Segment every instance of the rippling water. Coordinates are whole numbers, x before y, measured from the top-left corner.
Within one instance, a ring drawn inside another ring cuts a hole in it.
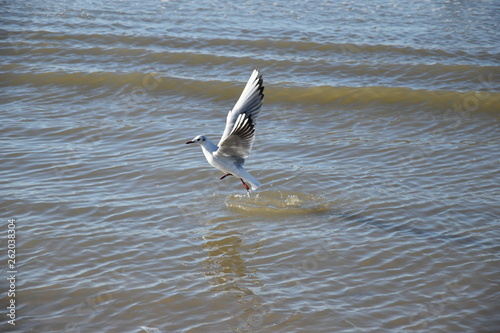
[[[7,324],[8,263],[2,261],[2,329],[32,332],[496,332],[500,324],[499,199],[500,7],[497,1],[279,1],[269,2],[95,1],[1,1],[1,174],[2,251],[7,251],[7,219],[16,218],[17,273],[16,326]],[[234,104],[253,68],[262,69],[266,90],[253,153],[246,167],[264,185],[248,197],[237,179],[218,180],[220,173],[207,164],[199,148],[183,144],[199,133],[218,140],[226,113]]]

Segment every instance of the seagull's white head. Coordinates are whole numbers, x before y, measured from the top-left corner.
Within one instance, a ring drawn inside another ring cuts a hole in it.
[[[204,144],[207,140],[207,138],[206,137],[202,135],[199,135],[197,136],[191,140],[187,142],[186,143],[186,144],[197,143],[201,145],[205,145]]]

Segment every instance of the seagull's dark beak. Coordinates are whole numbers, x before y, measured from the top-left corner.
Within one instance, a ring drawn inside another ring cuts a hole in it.
[[[191,144],[196,142],[189,140],[191,141],[187,141],[186,144]]]

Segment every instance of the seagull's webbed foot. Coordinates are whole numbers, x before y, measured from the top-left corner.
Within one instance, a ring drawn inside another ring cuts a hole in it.
[[[240,178],[241,181],[243,185],[247,191],[247,193],[250,189],[248,185],[243,181],[244,180]]]
[[[232,174],[230,173],[226,173],[228,174],[224,174],[224,175],[220,177],[220,181],[221,180],[227,177],[228,176],[232,176]]]

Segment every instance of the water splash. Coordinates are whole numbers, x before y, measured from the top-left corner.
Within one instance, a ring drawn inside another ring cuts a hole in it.
[[[329,202],[320,196],[300,192],[282,191],[263,191],[251,196],[233,194],[228,197],[225,203],[228,208],[235,211],[261,215],[292,215],[303,214],[320,213],[328,211],[331,208]]]

